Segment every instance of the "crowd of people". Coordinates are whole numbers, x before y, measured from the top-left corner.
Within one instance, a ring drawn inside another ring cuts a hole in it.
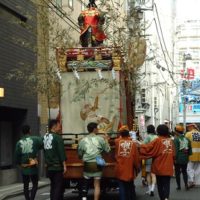
[[[134,184],[134,180],[142,169],[143,173],[147,181],[148,189],[146,194],[153,197],[156,184],[160,200],[169,200],[170,192],[170,180],[172,176],[176,176],[177,190],[182,190],[181,179],[181,173],[182,173],[185,191],[200,184],[200,133],[198,127],[194,124],[187,124],[187,131],[185,131],[183,125],[177,123],[172,134],[166,124],[161,124],[156,128],[152,125],[148,125],[146,137],[142,140],[138,141],[137,139],[131,137],[129,128],[125,125],[120,127],[118,131],[118,136],[115,140],[115,176],[118,183],[120,200],[135,200],[137,191]],[[66,156],[63,139],[59,133],[60,126],[58,120],[51,120],[49,124],[49,132],[42,137],[32,136],[30,126],[25,125],[22,130],[24,136],[17,142],[15,151],[16,161],[21,168],[22,175],[24,186],[24,194],[26,200],[34,200],[37,191],[38,183],[38,162],[37,155],[39,150],[43,149],[45,159],[47,175],[50,180],[50,200],[59,200],[63,199],[64,186],[63,185],[63,173],[67,173],[66,160]],[[98,134],[98,123],[92,122],[87,125],[89,134],[79,141],[77,152],[79,156],[83,161],[83,179],[81,185],[80,199],[86,200],[89,187],[90,179],[93,180],[94,188],[94,200],[99,200],[101,193],[101,187],[100,185],[104,165],[100,165],[97,161],[97,157],[102,159],[102,152],[108,153],[111,149],[109,143],[109,138],[107,134],[101,135]],[[29,182],[32,181],[33,187],[29,193]],[[142,168],[142,163],[144,164]]]

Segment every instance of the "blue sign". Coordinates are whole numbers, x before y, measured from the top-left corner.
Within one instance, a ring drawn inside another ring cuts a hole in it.
[[[189,113],[200,113],[200,104],[186,104],[186,112]],[[183,111],[183,104],[181,104],[183,103],[179,104],[179,112],[182,113]]]

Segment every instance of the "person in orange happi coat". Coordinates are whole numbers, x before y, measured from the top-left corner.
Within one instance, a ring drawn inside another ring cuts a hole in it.
[[[133,200],[136,198],[135,195],[134,179],[135,179],[137,174],[136,174],[140,165],[140,162],[138,150],[136,144],[132,139],[129,134],[129,130],[127,126],[122,126],[119,130],[120,137],[115,140],[115,152],[116,164],[115,168],[116,178],[118,179],[120,196],[120,200]]]
[[[172,175],[173,177],[173,166],[175,154],[175,151],[173,142],[169,135],[169,128],[164,124],[162,124],[157,127],[157,131],[158,137],[151,142],[147,144],[144,144],[140,145],[139,150],[141,158],[145,159],[149,158],[153,158],[153,160],[151,170],[156,176],[158,191],[160,199],[161,200],[167,200],[169,199],[170,189],[170,179]]]

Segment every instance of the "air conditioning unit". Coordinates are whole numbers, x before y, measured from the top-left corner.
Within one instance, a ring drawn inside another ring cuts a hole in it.
[[[145,4],[146,2],[146,0],[135,0],[135,7],[141,6]]]

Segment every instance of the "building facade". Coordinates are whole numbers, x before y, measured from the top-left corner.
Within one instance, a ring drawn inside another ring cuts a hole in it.
[[[32,134],[38,134],[38,126],[37,103],[37,95],[31,95],[27,89],[24,81],[9,80],[6,76],[13,73],[12,70],[20,67],[20,63],[29,63],[34,67],[36,63],[36,56],[34,52],[24,46],[19,42],[32,37],[32,41],[36,43],[36,39],[34,35],[26,29],[23,25],[26,24],[32,27],[36,25],[36,22],[28,19],[26,15],[28,11],[34,18],[36,15],[35,9],[31,3],[23,0],[12,0],[8,1],[4,0],[0,0],[0,41],[1,39],[0,48],[0,67],[1,71],[0,76],[0,87],[3,88],[5,93],[3,98],[0,98],[0,185],[4,185],[18,181],[17,170],[14,161],[14,150],[16,142],[21,136],[21,128],[23,124],[30,124],[32,129]]]
[[[146,60],[139,73],[141,77],[138,79],[139,87],[136,97],[136,115],[140,124],[141,119],[145,119],[144,127],[143,127],[142,131],[146,131],[146,126],[150,124],[157,126],[166,122],[172,124],[172,108],[173,96],[174,90],[176,86],[174,78],[172,74],[173,66],[173,41],[174,25],[175,5],[175,1],[169,0],[164,2],[161,0],[157,0],[153,1],[138,1],[141,3],[137,5],[144,11],[144,20],[145,30],[144,34],[147,40],[147,53]]]
[[[200,123],[200,109],[199,111],[200,105],[200,96],[199,98],[200,93],[199,88],[200,90],[200,46],[199,48],[200,40],[200,20],[190,19],[192,20],[187,20],[181,23],[177,24],[176,31],[176,68],[177,80],[179,80],[178,95],[178,100],[177,105],[179,116],[178,120],[182,123],[184,120],[184,100],[186,104],[186,111],[186,115],[185,119],[186,123]],[[189,60],[184,56],[190,55]]]

